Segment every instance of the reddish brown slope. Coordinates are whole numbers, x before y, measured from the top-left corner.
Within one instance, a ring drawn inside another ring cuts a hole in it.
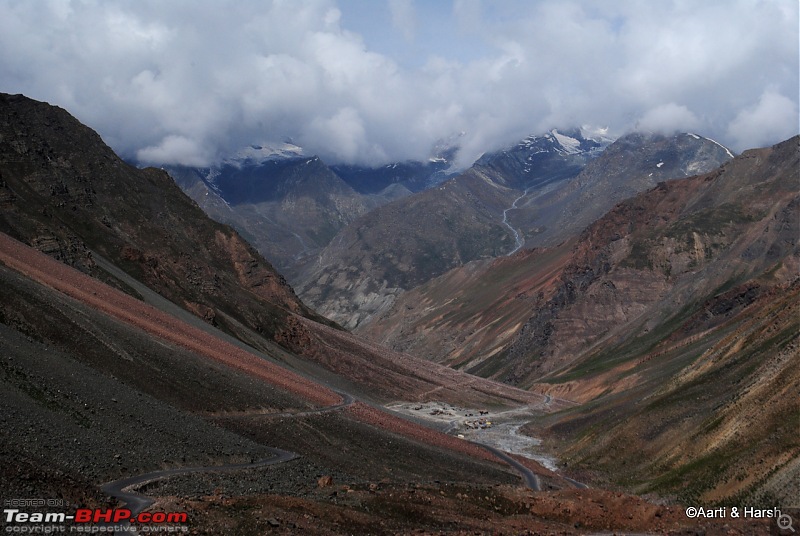
[[[267,361],[260,359],[237,347],[177,319],[69,267],[9,237],[0,232],[0,261],[23,274],[83,302],[98,310],[168,341],[179,345],[199,354],[232,367],[240,369],[265,381],[321,405],[331,405],[341,402],[341,397],[332,391]]]
[[[662,331],[668,321],[685,321],[705,300],[726,289],[760,277],[766,285],[783,284],[797,275],[800,258],[797,233],[799,198],[797,189],[798,137],[771,148],[748,151],[711,174],[662,183],[656,188],[618,205],[584,232],[552,298],[541,302],[504,359],[511,365],[499,376],[510,381],[527,383],[597,352],[602,353],[631,337],[654,344],[668,334]]]
[[[533,301],[551,296],[574,245],[573,241],[551,249],[522,251],[514,256],[470,263],[403,294],[389,310],[359,326],[356,333],[403,352],[468,371],[507,347],[530,315]]]
[[[390,350],[378,344],[371,343],[349,333],[338,330],[295,316],[290,320],[290,330],[278,335],[285,345],[307,358],[313,360],[332,371],[359,384],[361,390],[380,400],[441,401],[473,407],[488,405],[510,406],[529,405],[548,411],[559,410],[559,405],[544,406],[545,396],[468,374],[406,354]]]
[[[586,231],[555,295],[540,306],[510,351],[506,378],[538,380],[537,390],[588,402],[553,428],[570,443],[571,462],[602,471],[616,483],[641,491],[674,494],[686,501],[749,501],[754,504],[791,506],[798,492],[800,444],[796,432],[800,411],[795,394],[800,387],[800,369],[797,358],[800,341],[799,291],[800,251],[797,232],[800,221],[797,171],[800,166],[799,137],[769,148],[748,151],[714,173],[667,183],[618,206]]]

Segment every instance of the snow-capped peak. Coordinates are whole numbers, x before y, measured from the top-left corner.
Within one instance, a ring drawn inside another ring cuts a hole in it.
[[[239,168],[245,165],[257,165],[267,161],[300,158],[305,156],[302,148],[289,142],[284,142],[280,143],[264,143],[251,145],[237,151],[227,158],[222,161],[223,165],[229,165]]]
[[[553,129],[550,133],[557,141],[563,150],[563,154],[576,154],[582,152],[580,145],[582,144],[578,139],[559,133],[557,129]]]
[[[608,128],[601,129],[585,126],[578,129],[570,129],[566,130],[553,129],[543,135],[530,135],[517,145],[523,147],[532,152],[532,154],[548,152],[554,152],[564,155],[574,155],[586,152],[597,153],[616,140],[608,134]]]

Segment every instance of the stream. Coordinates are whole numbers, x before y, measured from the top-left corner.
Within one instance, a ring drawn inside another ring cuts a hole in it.
[[[517,252],[524,244],[524,239],[517,230],[508,223],[508,212],[517,208],[517,203],[528,194],[530,188],[526,188],[524,192],[520,196],[515,199],[510,207],[504,209],[503,214],[502,224],[506,226],[513,234],[515,241],[515,248],[510,252],[506,254],[507,257]]]

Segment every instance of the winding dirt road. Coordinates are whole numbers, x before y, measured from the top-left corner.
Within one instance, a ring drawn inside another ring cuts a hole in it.
[[[504,452],[494,447],[488,445],[477,443],[473,443],[488,451],[498,458],[506,463],[519,472],[527,487],[534,491],[541,491],[541,484],[538,476],[522,464]]]
[[[172,476],[197,473],[215,473],[257,468],[286,462],[300,458],[300,454],[273,447],[266,447],[275,456],[250,463],[231,464],[216,466],[204,466],[168,469],[145,473],[109,482],[100,486],[101,491],[123,502],[134,516],[143,511],[156,501],[152,498],[134,491],[133,489],[148,483],[167,478]],[[355,403],[355,399],[347,393],[336,392],[342,396],[342,403],[318,409],[294,413],[285,412],[272,414],[276,417],[302,417],[322,414],[344,409]],[[259,414],[268,417],[271,414]]]
[[[282,463],[299,458],[298,454],[275,448],[267,447],[275,456],[250,463],[233,464],[218,466],[209,466],[176,468],[150,472],[110,482],[100,486],[101,491],[123,502],[125,507],[130,510],[133,517],[155,503],[155,499],[131,490],[134,488],[152,482],[173,476],[198,473],[230,472],[239,470],[257,468]]]

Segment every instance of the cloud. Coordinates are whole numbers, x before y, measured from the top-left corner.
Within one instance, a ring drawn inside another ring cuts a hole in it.
[[[693,112],[684,106],[673,103],[669,103],[655,107],[647,111],[637,123],[637,127],[641,130],[659,132],[667,134],[672,134],[679,131],[695,130],[701,124]]]
[[[212,162],[245,145],[291,138],[327,161],[379,164],[394,160],[425,159],[434,143],[464,131],[459,163],[466,166],[481,154],[550,128],[585,124],[603,126],[616,135],[637,127],[664,130],[693,130],[739,149],[776,142],[797,132],[798,86],[798,5],[796,0],[708,2],[685,1],[596,3],[585,1],[534,2],[515,0],[499,3],[456,0],[449,11],[437,3],[387,0],[389,19],[373,23],[394,25],[385,32],[358,32],[352,13],[359,3],[333,0],[222,0],[200,4],[186,0],[120,2],[7,0],[0,3],[0,90],[60,104],[97,131],[121,155],[153,162]],[[422,59],[412,66],[399,59],[411,51]],[[399,31],[409,42],[390,38]]]
[[[394,27],[398,29],[407,41],[413,41],[417,23],[415,10],[413,0],[389,0],[389,6]]]
[[[146,147],[138,151],[136,156],[140,161],[149,162],[155,162],[165,164],[180,164],[199,167],[208,166],[212,160],[209,156],[209,152],[200,147],[195,141],[182,136],[170,135],[164,138],[157,146]]]
[[[304,138],[299,139],[301,145],[307,145],[306,141],[313,143],[314,139],[326,139],[326,152],[332,154],[336,160],[345,161],[351,161],[359,158],[359,153],[365,150],[366,138],[366,132],[363,121],[357,111],[349,106],[338,111],[332,116],[328,118],[314,118]],[[384,155],[377,155],[379,158]]]
[[[727,132],[727,138],[731,140],[733,148],[739,151],[757,146],[767,145],[794,135],[798,133],[798,104],[768,88],[761,96],[757,104],[740,111],[729,125]]]

